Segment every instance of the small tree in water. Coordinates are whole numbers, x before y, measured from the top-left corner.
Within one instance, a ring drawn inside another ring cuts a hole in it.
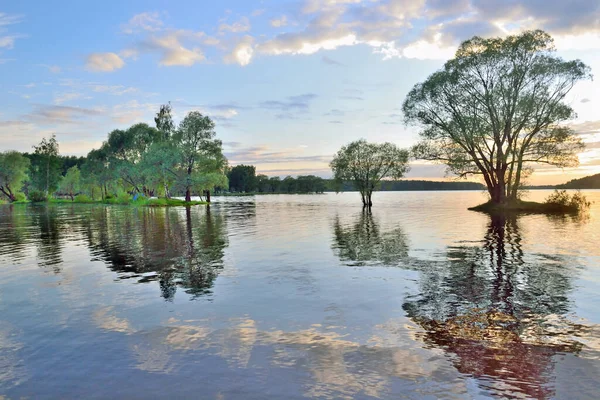
[[[574,110],[563,100],[577,82],[591,77],[590,69],[579,60],[567,61],[553,55],[553,39],[546,33],[538,30],[525,32],[516,36],[486,39],[475,37],[462,43],[453,59],[446,62],[444,68],[417,85],[410,91],[403,105],[406,122],[420,124],[424,129],[421,133],[422,140],[414,149],[415,157],[439,161],[447,165],[450,172],[459,176],[481,175],[486,183],[492,202],[498,204],[517,201],[523,177],[532,170],[533,165],[542,163],[560,167],[575,166],[578,162],[577,153],[585,147],[571,129],[560,124],[576,116]]]
[[[372,207],[372,192],[378,188],[381,180],[385,178],[400,179],[409,169],[408,164],[409,152],[390,143],[376,144],[367,142],[362,138],[345,146],[340,149],[330,164],[334,174],[334,179],[339,182],[349,181],[360,192],[364,207]]]

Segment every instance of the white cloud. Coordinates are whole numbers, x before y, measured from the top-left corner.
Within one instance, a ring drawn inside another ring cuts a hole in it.
[[[89,99],[92,97],[88,96],[87,96],[82,93],[74,92],[66,92],[68,93],[63,93],[57,94],[54,98],[54,104],[58,104],[58,105],[75,100],[84,99]]]
[[[249,64],[253,56],[254,52],[253,44],[254,40],[251,36],[245,36],[233,49],[231,53],[227,54],[224,58],[225,63],[236,63],[242,66],[245,66]]]
[[[287,16],[284,15],[279,18],[274,19],[270,20],[270,25],[273,27],[283,27],[287,25],[288,23]]]
[[[138,92],[138,89],[133,87],[127,87],[120,85],[92,85],[92,89],[94,92],[105,93],[120,96],[126,94],[134,93]]]
[[[128,22],[122,26],[122,32],[128,34],[134,34],[143,31],[148,31],[153,32],[158,31],[162,29],[164,24],[160,18],[160,14],[157,12],[145,12],[133,16]]]
[[[181,44],[177,35],[175,34],[170,34],[162,37],[155,38],[150,41],[150,46],[158,50],[162,53],[160,63],[160,65],[167,66],[190,66],[194,64],[205,60],[205,56],[199,48],[189,49],[185,47]]]
[[[0,48],[3,48],[12,49],[14,46],[15,39],[19,38],[21,36],[15,35],[11,35],[13,36],[6,36],[0,37]]]
[[[111,52],[105,53],[93,53],[88,56],[86,62],[86,68],[91,71],[96,72],[111,72],[117,70],[121,68],[125,65],[124,61],[116,54]]]
[[[223,23],[218,28],[219,32],[229,32],[236,33],[245,32],[249,31],[251,27],[249,19],[247,17],[243,17],[238,21],[234,22],[233,24],[229,24]]]

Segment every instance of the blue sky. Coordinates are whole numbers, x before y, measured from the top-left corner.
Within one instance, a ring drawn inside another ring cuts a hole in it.
[[[417,141],[418,131],[403,126],[400,106],[409,89],[441,66],[461,41],[476,34],[485,36],[515,33],[523,29],[543,28],[555,37],[560,56],[581,59],[592,67],[593,72],[600,71],[600,2],[589,0],[570,2],[478,0],[349,0],[239,1],[201,1],[25,1],[0,3],[0,150],[14,149],[27,151],[43,137],[56,132],[63,154],[85,155],[91,148],[98,147],[112,129],[126,127],[137,122],[150,123],[160,104],[171,101],[177,121],[190,110],[199,110],[213,117],[231,164],[251,163],[268,175],[307,174],[330,175],[327,163],[342,144],[363,137],[371,141],[390,141],[406,148]],[[597,82],[586,82],[576,87],[568,100],[580,115],[573,124],[590,147],[581,155],[581,167],[569,170],[541,169],[530,179],[534,183],[554,183],[600,171],[600,118],[597,114],[600,88]],[[409,178],[443,178],[444,167],[414,161]]]

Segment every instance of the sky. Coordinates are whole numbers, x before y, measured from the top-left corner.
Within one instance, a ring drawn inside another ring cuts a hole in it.
[[[502,36],[528,29],[544,29],[554,37],[559,56],[569,59],[580,59],[592,68],[592,73],[600,74],[600,3],[596,0],[551,1],[542,0],[318,0],[126,1],[0,1],[0,150],[28,151],[44,137],[56,134],[62,154],[83,155],[100,146],[110,131],[140,122],[151,124],[161,104],[171,101],[176,123],[190,110],[198,110],[214,118],[230,164],[255,164],[258,172],[273,176],[308,174],[330,177],[329,161],[342,145],[359,138],[409,147],[418,141],[418,128],[404,126],[401,105],[409,90],[443,65],[461,41],[474,36]],[[600,85],[597,80],[579,83],[566,99],[579,116],[570,123],[587,144],[578,169],[539,168],[529,180],[530,184],[553,184],[600,172]],[[445,167],[416,160],[412,162],[409,179],[445,179]]]

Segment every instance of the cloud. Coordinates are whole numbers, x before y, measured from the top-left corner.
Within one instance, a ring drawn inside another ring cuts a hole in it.
[[[292,149],[273,150],[268,146],[264,145],[244,147],[239,142],[232,142],[235,146],[229,146],[233,150],[225,150],[224,153],[232,164],[251,164],[255,165],[266,164],[315,163],[328,163],[332,160],[332,155],[298,155],[304,150],[296,148]]]
[[[157,12],[145,12],[133,16],[128,22],[121,27],[121,32],[128,34],[133,34],[138,33],[144,31],[153,32],[158,31],[162,29],[164,24],[160,18],[160,14]]]
[[[62,70],[60,66],[54,65],[43,64],[39,64],[39,66],[46,68],[50,72],[54,74],[57,74],[61,72]]]
[[[600,120],[593,121],[587,121],[580,123],[570,124],[569,126],[574,130],[576,134],[581,135],[586,135],[595,133],[600,131]]]
[[[4,48],[11,49],[14,47],[14,43],[16,39],[21,37],[23,36],[17,35],[12,35],[10,36],[0,36],[0,48]]]
[[[322,62],[328,65],[341,66],[345,65],[327,56],[323,56],[321,59]]]
[[[185,47],[181,42],[182,37],[189,35],[189,32],[181,31],[178,31],[159,36],[152,36],[137,44],[135,48],[125,50],[129,56],[133,56],[139,53],[158,53],[160,56],[159,64],[163,66],[191,66],[205,60],[205,56],[201,49],[197,47],[190,49]],[[198,38],[203,34],[197,34]]]
[[[586,98],[583,99],[579,102],[583,103],[587,103],[591,101],[590,99]]]
[[[341,110],[337,109],[331,109],[331,110],[323,115],[328,116],[344,116],[345,114],[345,112]]]
[[[251,16],[254,17],[256,17],[261,15],[267,10],[265,9],[256,9],[251,12]]]
[[[270,20],[270,25],[273,27],[280,28],[278,27],[283,27],[287,26],[288,23],[287,16],[283,15],[281,17],[273,19]]]
[[[0,33],[6,31],[6,27],[21,22],[22,18],[20,15],[11,15],[4,13],[0,12]],[[18,34],[11,34],[9,35],[0,36],[0,48],[10,49],[14,48],[15,40],[26,36]],[[4,62],[8,60],[5,58]]]
[[[120,85],[92,85],[92,90],[95,92],[112,94],[113,95],[120,96],[126,94],[136,93],[140,91],[134,87],[128,87]]]
[[[74,92],[69,92],[65,93],[61,93],[55,96],[54,99],[54,103],[59,105],[73,100],[84,99],[88,99],[92,98],[90,96],[86,96],[82,93]]]
[[[254,38],[247,35],[241,39],[229,54],[224,57],[224,62],[228,64],[236,63],[242,66],[245,66],[249,64],[253,56],[254,52],[254,46],[253,48]]]
[[[57,105],[36,105],[32,113],[26,115],[25,119],[42,125],[59,124],[72,124],[84,118],[89,117],[101,116],[105,114],[103,110]]]
[[[93,53],[88,56],[86,62],[86,67],[89,71],[98,72],[110,72],[115,71],[123,67],[125,63],[117,54],[110,52],[105,53]]]
[[[314,99],[318,97],[316,94],[310,93],[300,95],[287,97],[285,100],[272,100],[261,102],[258,107],[270,110],[275,110],[280,111],[274,115],[276,119],[297,119],[299,114],[305,113],[309,112],[310,104]]]
[[[230,24],[223,23],[219,25],[218,30],[222,33],[226,32],[237,33],[246,32],[251,29],[250,20],[246,17],[242,17],[240,20]]]

